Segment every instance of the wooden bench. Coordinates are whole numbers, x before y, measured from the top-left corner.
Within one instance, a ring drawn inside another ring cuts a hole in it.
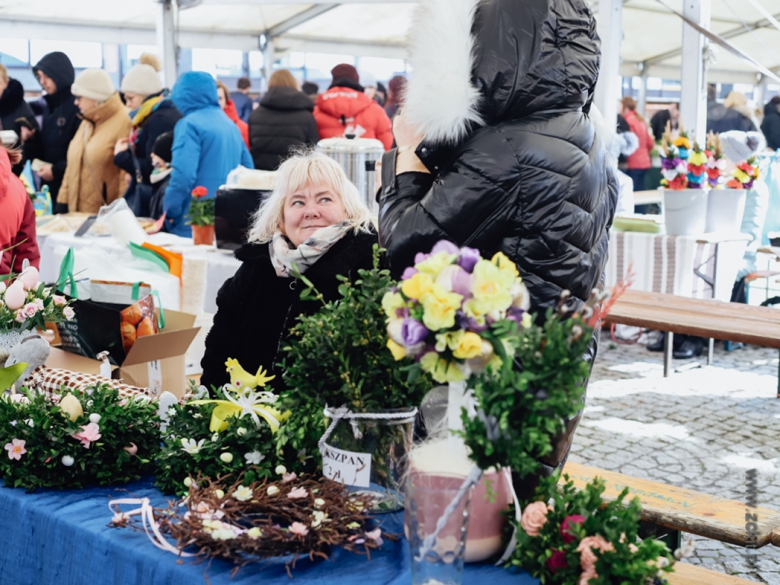
[[[750,581],[733,576],[696,566],[683,562],[678,562],[674,564],[674,572],[669,574],[665,577],[670,585],[755,585],[755,581]]]
[[[766,508],[749,508],[743,503],[643,479],[635,478],[567,461],[564,470],[576,487],[581,489],[596,477],[602,478],[607,485],[602,497],[610,502],[615,499],[625,487],[629,488],[628,498],[639,497],[642,508],[642,520],[660,526],[744,547],[749,544],[758,548],[771,543],[780,547],[780,513]],[[748,543],[746,525],[746,511],[757,516],[755,540]]]
[[[664,375],[668,376],[671,368],[673,337],[675,333],[753,344],[766,347],[780,348],[780,311],[776,308],[756,306],[705,299],[697,299],[661,293],[628,290],[615,303],[605,320],[607,324],[616,323],[663,331],[667,332],[664,350]],[[707,363],[711,363],[712,347],[710,343]],[[780,385],[778,385],[778,398],[780,394]]]

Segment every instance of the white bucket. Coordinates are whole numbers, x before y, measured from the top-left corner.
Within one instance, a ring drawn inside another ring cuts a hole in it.
[[[743,189],[714,189],[709,192],[707,207],[706,232],[738,232],[741,227],[745,207],[747,190]]]
[[[705,233],[707,214],[708,191],[704,189],[692,189],[678,190],[664,189],[664,216],[666,232],[669,235],[697,235]]]

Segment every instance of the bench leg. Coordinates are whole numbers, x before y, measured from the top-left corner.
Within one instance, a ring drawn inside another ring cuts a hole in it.
[[[712,338],[708,339],[707,356],[707,366],[712,365],[713,361],[714,347],[714,340],[715,339]]]
[[[668,331],[665,336],[664,343],[664,377],[668,377],[671,371],[672,364],[673,350],[673,338],[674,334]],[[778,389],[780,395],[780,385]]]

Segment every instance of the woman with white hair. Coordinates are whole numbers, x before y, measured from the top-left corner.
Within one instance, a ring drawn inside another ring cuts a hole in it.
[[[236,257],[243,262],[234,277],[225,282],[217,296],[218,310],[206,342],[206,351],[202,362],[203,374],[201,380],[206,387],[222,385],[230,381],[224,364],[228,358],[236,358],[245,370],[255,373],[261,365],[276,374],[276,364],[284,357],[280,352],[284,339],[300,314],[313,314],[321,308],[320,302],[300,300],[301,284],[293,275],[295,268],[306,276],[323,296],[326,302],[338,299],[339,275],[357,277],[357,270],[372,267],[373,247],[377,240],[369,211],[360,199],[358,190],[348,179],[339,164],[325,155],[314,152],[303,152],[286,160],[279,168],[276,188],[256,213],[247,244],[236,251]]]

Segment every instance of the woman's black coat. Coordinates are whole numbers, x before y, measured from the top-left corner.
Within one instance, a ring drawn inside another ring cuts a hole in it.
[[[317,125],[313,115],[314,104],[310,98],[301,92],[289,87],[272,87],[264,96],[258,108],[253,111],[249,119],[250,150],[254,161],[255,169],[268,170],[276,170],[283,160],[289,155],[291,147],[314,145],[319,141]]]
[[[761,124],[761,130],[766,139],[767,145],[770,149],[775,150],[780,149],[780,113],[778,110],[778,105],[770,102],[764,106],[764,117]]]
[[[298,315],[316,313],[322,306],[319,301],[302,301],[299,296],[303,288],[297,279],[278,277],[272,265],[268,251],[269,244],[250,243],[236,251],[236,257],[243,262],[234,277],[225,282],[217,296],[218,310],[206,341],[206,350],[202,363],[203,373],[200,381],[209,389],[213,385],[218,387],[229,382],[225,364],[228,358],[235,358],[248,373],[255,374],[261,365],[279,377],[270,384],[280,390],[281,372],[274,366],[285,357],[279,350],[290,328],[294,326]],[[324,296],[326,302],[339,299],[337,274],[357,278],[357,269],[370,269],[373,265],[373,246],[377,241],[377,235],[349,232],[304,273]]]
[[[564,288],[582,302],[602,282],[607,256],[610,228],[616,207],[618,183],[604,143],[588,115],[599,69],[600,44],[591,12],[583,0],[490,0],[479,3],[472,29],[475,49],[471,82],[481,95],[477,106],[484,123],[473,126],[467,137],[453,144],[423,142],[416,152],[432,174],[406,173],[394,177],[395,150],[385,154],[383,161],[383,187],[379,194],[380,245],[386,247],[390,270],[398,277],[414,260],[416,252],[428,252],[439,239],[477,248],[488,258],[500,250],[516,263],[531,296],[532,309],[542,318],[547,308],[556,305]],[[550,459],[555,466],[562,461],[573,437],[575,418]],[[587,360],[595,357],[598,339],[595,334]],[[404,107],[413,109],[411,84]]]
[[[13,147],[21,146],[21,127],[24,125],[37,132],[39,128],[33,112],[30,106],[24,99],[24,88],[18,80],[10,78],[7,86],[0,97],[0,130],[14,130],[19,137],[19,141]],[[13,166],[13,172],[19,176],[32,149],[25,144],[23,150],[23,158],[19,164]]]

